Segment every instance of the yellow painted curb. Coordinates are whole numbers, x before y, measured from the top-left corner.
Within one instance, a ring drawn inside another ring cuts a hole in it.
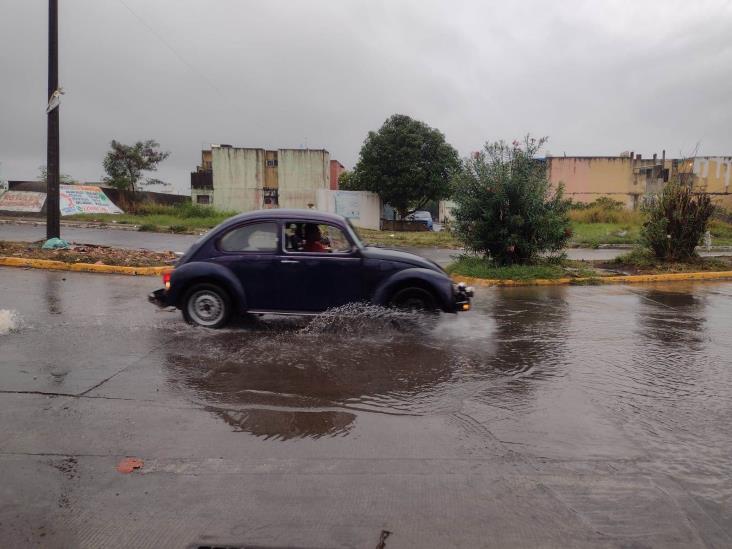
[[[172,270],[171,266],[154,267],[132,266],[119,266],[98,264],[76,263],[69,263],[60,261],[11,257],[0,257],[0,266],[32,268],[52,270],[98,273],[131,275],[148,276],[159,276],[168,271]]]
[[[579,284],[577,285],[588,284],[635,283],[652,282],[680,281],[697,280],[715,280],[732,278],[732,271],[710,271],[707,272],[673,273],[650,275],[628,275],[597,277],[586,277],[551,279],[512,280],[498,279],[486,279],[456,275],[451,277],[456,282],[463,282],[469,285],[478,286],[549,286]]]

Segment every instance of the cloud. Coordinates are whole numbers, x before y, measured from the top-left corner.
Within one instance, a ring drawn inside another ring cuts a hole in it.
[[[103,176],[101,162],[111,138],[127,142],[153,137],[172,153],[157,174],[183,191],[206,143],[270,147],[324,147],[350,168],[367,133],[395,112],[409,114],[441,129],[464,156],[490,139],[512,139],[527,132],[550,136],[549,149],[555,154],[616,154],[628,148],[648,154],[665,148],[671,156],[700,142],[703,154],[732,154],[732,81],[727,74],[732,62],[732,9],[728,2],[588,2],[382,1],[271,0],[267,2],[220,0],[216,2],[119,0],[66,0],[60,4],[60,79],[67,92],[61,105],[62,170],[86,181]],[[46,5],[40,2],[9,2],[0,21],[0,62],[4,70],[0,114],[0,157],[5,178],[35,178],[38,165],[45,163]]]

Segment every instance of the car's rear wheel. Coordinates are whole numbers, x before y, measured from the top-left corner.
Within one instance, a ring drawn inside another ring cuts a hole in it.
[[[390,301],[390,306],[400,309],[406,310],[425,311],[436,311],[436,306],[434,296],[428,290],[417,287],[408,287],[397,291]]]
[[[232,311],[231,300],[227,292],[217,285],[203,282],[192,287],[185,294],[182,310],[184,318],[188,323],[214,329],[222,327],[228,323]]]

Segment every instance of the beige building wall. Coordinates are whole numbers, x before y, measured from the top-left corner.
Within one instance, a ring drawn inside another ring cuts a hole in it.
[[[316,191],[323,188],[328,189],[330,185],[330,156],[328,151],[322,150],[300,149],[278,149],[279,207],[284,208],[304,208],[315,207],[317,200]]]
[[[547,176],[554,187],[563,182],[566,196],[576,202],[589,203],[601,197],[606,197],[624,203],[627,208],[632,209],[637,207],[642,196],[647,193],[659,191],[664,182],[662,168],[671,170],[672,164],[671,160],[633,158],[629,156],[620,156],[616,157],[547,157]]]
[[[224,147],[212,147],[212,163],[214,195],[214,206],[218,209],[226,210],[249,211],[262,208],[263,202],[262,190],[264,181],[265,150],[261,149],[251,149]]]
[[[683,161],[679,167],[679,171],[688,173],[690,168],[693,174],[693,189],[707,192],[711,194],[715,203],[729,210],[732,209],[732,190],[730,186],[732,182],[732,157],[696,157],[692,159]]]

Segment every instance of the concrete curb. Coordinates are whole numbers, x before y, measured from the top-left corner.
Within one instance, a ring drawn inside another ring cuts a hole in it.
[[[171,266],[152,267],[132,266],[121,266],[81,263],[69,263],[60,261],[11,257],[0,257],[0,266],[30,268],[66,271],[127,275],[148,276],[159,276],[168,271],[172,270]]]
[[[611,284],[700,280],[732,279],[732,271],[712,271],[708,272],[676,273],[652,275],[627,275],[619,276],[518,280],[486,279],[457,275],[450,277],[456,282],[463,282],[470,285],[486,287],[495,286],[543,286],[576,285]],[[15,257],[0,257],[0,266],[81,272],[130,275],[137,276],[160,276],[164,273],[172,270],[172,266],[149,267],[137,266],[121,266],[80,263],[72,263],[50,260],[21,258]]]
[[[555,279],[508,280],[496,279],[484,279],[459,275],[451,276],[455,282],[463,282],[469,285],[486,287],[495,286],[548,286],[571,285],[616,284],[654,282],[732,279],[732,271],[710,271],[708,272],[674,273],[651,275],[630,275],[599,277],[565,278]]]

